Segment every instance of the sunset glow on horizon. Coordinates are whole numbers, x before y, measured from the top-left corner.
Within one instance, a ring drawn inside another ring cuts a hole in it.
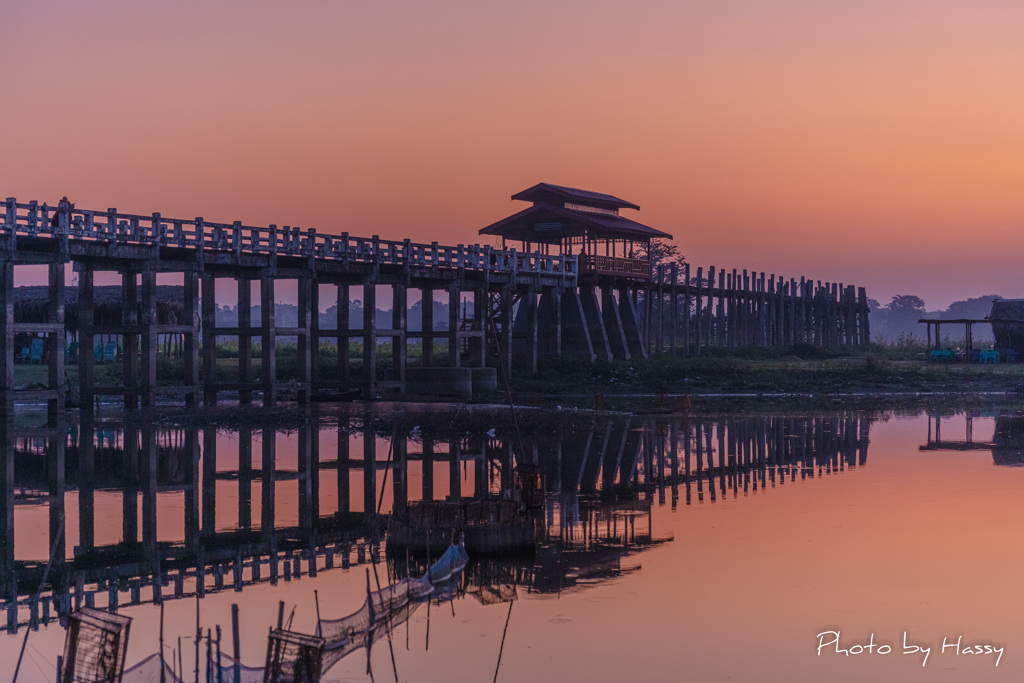
[[[642,207],[623,214],[671,234],[689,262],[859,285],[884,304],[895,294],[919,294],[930,310],[985,293],[1024,298],[1017,257],[1024,249],[1024,44],[1024,6],[1010,2],[868,2],[845,6],[799,0],[718,4],[706,2],[520,2],[494,6],[469,3],[240,2],[155,4],[113,0],[85,3],[43,1],[6,8],[0,59],[4,72],[0,192],[23,201],[69,198],[80,207],[278,225],[427,242],[490,243],[477,230],[526,206],[508,196],[542,181],[614,194]]]

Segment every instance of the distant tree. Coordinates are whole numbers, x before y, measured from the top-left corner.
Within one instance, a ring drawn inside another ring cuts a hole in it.
[[[677,266],[677,276],[681,284],[686,262],[685,256],[681,254],[678,245],[670,241],[659,239],[652,240],[648,249],[640,248],[635,256],[639,258],[648,258],[651,262],[653,275],[657,276],[657,268],[662,265],[666,267],[666,278],[670,277],[668,271],[674,262]]]
[[[939,317],[954,319],[960,318],[975,319],[983,319],[990,313],[993,300],[1003,298],[999,295],[993,294],[953,302]]]
[[[902,338],[923,337],[925,333],[917,321],[926,315],[924,302],[920,297],[913,295],[895,295],[887,306],[875,308],[869,308],[871,317],[871,327],[876,338],[892,341]]]

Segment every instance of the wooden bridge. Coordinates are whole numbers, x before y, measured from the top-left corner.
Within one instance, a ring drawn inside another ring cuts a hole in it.
[[[6,199],[0,237],[0,409],[10,413],[16,400],[47,401],[52,413],[65,406],[65,360],[68,336],[65,314],[65,264],[72,262],[78,279],[78,391],[81,408],[90,412],[97,396],[122,396],[127,408],[154,405],[159,396],[177,396],[190,405],[216,402],[219,392],[231,391],[245,404],[259,391],[265,404],[273,404],[283,392],[303,403],[317,393],[358,386],[365,397],[430,391],[437,381],[454,377],[466,387],[492,388],[497,380],[488,358],[498,353],[510,371],[535,373],[543,357],[572,354],[591,359],[647,356],[651,350],[695,354],[714,346],[862,345],[869,341],[864,288],[732,271],[709,269],[654,268],[645,259],[616,258],[617,267],[602,269],[593,256],[542,253],[475,245],[449,246],[330,234],[287,226],[256,227],[233,223],[77,209],[63,200],[57,206]],[[49,276],[45,321],[15,320],[14,267],[26,265],[47,265]],[[21,350],[15,335],[45,338],[46,387],[15,387],[15,360]],[[124,306],[119,324],[95,321],[94,274],[106,271],[120,274]],[[95,345],[102,336],[121,338],[122,379],[116,386],[97,383]],[[171,273],[183,277],[182,317],[172,322],[158,317],[157,275]],[[217,326],[215,292],[218,278],[232,281],[238,292],[238,325]],[[297,325],[284,327],[275,318],[275,286],[284,279],[297,282]],[[161,376],[158,341],[170,334],[183,340],[184,374]],[[228,337],[239,342],[237,378],[218,378],[217,341]],[[297,367],[289,378],[279,376],[277,346],[280,337],[296,340]],[[334,287],[338,323],[331,329],[320,327],[321,286]],[[411,329],[407,321],[409,289],[420,292],[424,304],[421,330]],[[448,324],[435,325],[432,302],[439,290],[448,303]],[[361,296],[363,324],[358,330],[349,325],[354,293]],[[327,369],[320,344],[335,342],[338,358]],[[260,320],[252,320],[252,283],[259,282]],[[391,305],[391,326],[378,326],[377,307]],[[421,345],[418,358],[410,364],[408,345]],[[253,354],[258,347],[259,378],[254,371]]]

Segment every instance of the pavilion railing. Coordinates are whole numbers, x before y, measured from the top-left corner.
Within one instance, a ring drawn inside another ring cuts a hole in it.
[[[640,280],[649,280],[652,274],[650,262],[645,259],[614,257],[582,254],[578,256],[580,274],[591,274],[617,276]]]

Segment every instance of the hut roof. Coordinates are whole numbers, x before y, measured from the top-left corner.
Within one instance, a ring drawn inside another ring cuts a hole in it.
[[[481,229],[480,234],[501,236],[507,239],[535,242],[557,242],[567,235],[586,235],[604,239],[630,239],[640,241],[661,238],[671,239],[672,235],[620,216],[578,211],[548,204],[535,205]]]
[[[639,209],[639,206],[611,195],[591,191],[539,182],[537,185],[512,195],[511,199],[538,202],[549,202],[553,200],[569,200],[574,203],[599,208],[615,209],[624,208]]]

